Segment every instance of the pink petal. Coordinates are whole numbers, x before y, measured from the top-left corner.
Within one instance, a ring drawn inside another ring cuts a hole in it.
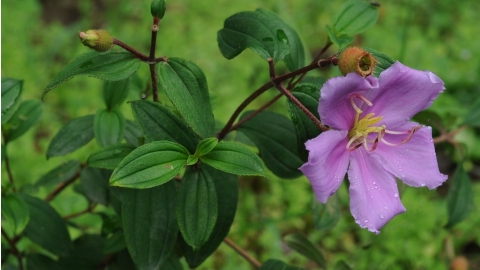
[[[361,147],[352,152],[348,173],[350,184],[350,204],[351,212],[356,221],[362,228],[366,228],[370,231],[378,234],[380,229],[391,219],[398,214],[405,212],[405,208],[401,202],[399,196],[396,182],[394,176],[388,172],[374,159],[367,153],[363,147]]]
[[[320,202],[325,203],[329,197],[338,189],[346,173],[349,161],[350,152],[346,150],[346,145],[348,141],[347,136],[347,131],[339,131],[331,130],[322,133],[317,137],[306,142],[306,147],[309,152],[308,162],[301,166],[300,170],[304,173],[311,183],[317,198]]]
[[[350,73],[343,77],[335,77],[328,80],[323,86],[321,90],[321,96],[319,104],[319,113],[322,123],[338,130],[349,130],[353,125],[356,114],[351,104],[350,99],[351,94],[356,93],[366,94],[367,91],[378,86],[377,79],[372,76],[366,78],[366,79],[355,73]],[[362,106],[363,102],[357,99],[355,101],[359,108]]]
[[[407,184],[415,187],[426,186],[431,189],[438,187],[447,179],[447,176],[440,173],[437,161],[430,127],[424,127],[415,132],[410,140],[404,144],[397,146],[390,146],[379,142],[377,149],[370,154],[387,170]],[[384,139],[391,143],[398,143],[407,136],[405,135],[396,135],[386,134]],[[401,131],[407,130],[419,125],[410,121],[409,123],[395,129]]]
[[[397,62],[381,73],[379,79],[380,88],[371,90],[366,97],[373,103],[373,106],[366,108],[363,115],[374,112],[376,116],[382,116],[383,120],[378,125],[386,124],[388,128],[392,129],[405,123],[418,112],[430,106],[439,93],[445,89],[443,81],[437,76],[431,72],[415,70],[403,65],[399,62]]]

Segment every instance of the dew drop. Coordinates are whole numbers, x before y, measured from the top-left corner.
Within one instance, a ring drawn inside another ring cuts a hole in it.
[[[395,198],[399,197],[399,195],[400,194],[396,193],[394,195]]]
[[[421,186],[422,187],[426,186],[426,184],[424,183],[422,183]]]
[[[383,219],[384,219],[384,215],[382,214],[380,214],[380,218]]]
[[[366,223],[368,223],[368,220],[366,219],[363,221]]]
[[[386,206],[383,207],[385,208],[383,209],[388,210],[388,207]]]

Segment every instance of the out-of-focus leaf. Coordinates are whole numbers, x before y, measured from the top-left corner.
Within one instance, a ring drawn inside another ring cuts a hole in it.
[[[297,267],[293,266],[291,266],[279,260],[271,259],[270,259],[265,262],[264,262],[260,268],[260,270],[304,270],[304,268]]]
[[[22,92],[23,88],[23,80],[18,80],[11,78],[2,78],[1,81],[1,123],[3,124],[8,121],[13,114],[15,108],[19,101],[19,98]]]
[[[163,184],[174,178],[186,163],[189,155],[188,150],[181,145],[170,141],[157,141],[140,146],[133,151],[126,157],[125,157],[112,174],[110,181],[110,185],[115,186],[134,188],[148,188]]]
[[[333,269],[336,270],[352,270],[353,268],[348,265],[344,260],[339,260],[341,261],[338,261],[335,265]]]
[[[1,197],[1,214],[2,218],[6,220],[10,225],[13,229],[14,234],[18,235],[24,230],[28,223],[30,218],[29,208],[28,207],[21,197],[15,194],[9,194]]]
[[[451,228],[455,225],[463,220],[469,215],[472,210],[473,206],[473,196],[474,196],[470,178],[463,168],[463,164],[462,163],[458,165],[454,175],[451,180],[451,184],[448,195],[447,200],[448,223],[444,226],[448,229]]]
[[[378,10],[376,5],[372,5],[370,2],[364,1],[352,0],[347,2],[346,2],[341,6],[339,11],[336,13],[333,25],[333,29],[339,34],[352,35],[358,34],[364,32],[370,28],[374,25],[378,18]]]
[[[348,35],[343,34],[339,34],[334,31],[328,24],[326,27],[326,28],[330,39],[334,45],[341,49],[345,48],[348,45],[354,41],[353,37]]]
[[[118,145],[113,145],[102,149],[98,151],[93,153],[89,156],[87,160],[87,164],[91,167],[100,168],[111,169],[115,169],[122,160],[130,153],[135,149],[135,147],[127,144],[120,144]]]
[[[94,120],[94,132],[97,142],[100,146],[105,147],[113,145],[120,143],[123,138],[125,130],[125,119],[123,115],[119,110],[115,109],[108,111],[104,109],[100,109],[96,114]]]
[[[256,145],[260,151],[260,155],[268,168],[276,175],[282,178],[294,178],[303,174],[297,169],[304,163],[298,155],[297,148],[297,141],[294,127],[291,121],[282,115],[271,112],[263,111],[238,127],[238,130],[247,135]],[[240,117],[242,119],[250,115],[253,111],[247,111]]]
[[[443,121],[441,117],[436,112],[429,110],[425,110],[416,114],[413,118],[413,120],[418,122],[418,123],[433,127],[437,129],[442,129],[443,125]]]
[[[466,117],[463,124],[477,127],[480,127],[480,97],[470,110]]]
[[[38,121],[40,117],[43,112],[43,103],[39,100],[28,100],[21,103],[17,109],[6,123],[2,125],[2,129],[4,134],[6,138],[9,142],[15,140],[26,132]]]
[[[326,266],[326,262],[323,256],[316,246],[304,235],[300,233],[296,233],[285,236],[284,240],[289,247],[295,250],[309,259],[315,262],[320,267],[325,270]]]
[[[314,225],[317,230],[327,230],[333,228],[338,222],[340,218],[341,214],[340,204],[337,194],[333,194],[329,199],[326,204],[324,204],[314,199],[312,207],[313,217],[313,221]]]
[[[109,198],[108,185],[111,172],[110,170],[99,169],[95,168],[87,167],[82,170],[80,176],[81,185],[84,187],[84,191],[88,198],[92,201],[106,206],[109,202]]]
[[[212,137],[214,134],[215,123],[211,105],[206,78],[203,72],[195,63],[179,58],[169,58],[168,61],[162,62],[157,64],[157,71],[160,88],[165,92],[172,103],[186,122],[192,129],[196,133],[202,138]]]
[[[49,257],[46,256],[38,253],[28,253],[25,259],[27,263],[27,270],[64,270],[61,265]]]
[[[130,81],[128,77],[127,79],[116,81],[105,81],[103,89],[103,98],[106,106],[109,111],[119,106],[124,102],[128,95],[129,89],[129,83]]]
[[[85,75],[109,81],[116,81],[128,78],[139,68],[140,60],[136,58],[132,53],[115,50],[111,50],[103,53],[91,51],[80,55],[67,64],[45,88],[42,94],[42,99],[51,90],[67,80],[79,75]]]
[[[78,149],[86,144],[91,141],[94,137],[94,115],[88,115],[78,118],[74,119],[69,122],[59,130],[59,131],[50,142],[47,152],[47,159],[53,157],[58,156],[62,156],[70,153]]]
[[[144,140],[141,130],[140,130],[135,122],[130,120],[126,119],[125,133],[124,135],[127,142],[129,144],[133,146],[137,147],[140,145],[140,141],[143,139]]]
[[[79,172],[81,163],[77,160],[70,160],[60,165],[53,169],[36,181],[35,186],[39,187],[42,186],[49,186],[56,185],[63,182],[67,181],[72,178],[75,174]]]
[[[178,231],[178,227],[175,212],[176,192],[174,183],[172,181],[159,186],[147,189],[125,189],[123,194],[122,215],[124,234],[128,249],[133,260],[139,269],[161,269],[166,262],[176,242]]]
[[[118,252],[126,248],[125,238],[124,237],[123,230],[117,230],[116,232],[112,234],[112,236],[106,239],[104,248],[103,252],[106,254],[110,254]]]

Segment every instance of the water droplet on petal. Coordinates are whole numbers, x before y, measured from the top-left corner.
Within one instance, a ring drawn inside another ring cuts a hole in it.
[[[383,207],[385,208],[383,209],[388,210],[388,207],[386,206]]]
[[[394,195],[395,198],[399,197],[399,195],[400,194],[396,193]]]
[[[426,186],[426,184],[424,183],[422,183],[421,186],[422,187]]]
[[[368,223],[368,220],[366,219],[363,221],[366,223]]]
[[[383,219],[384,219],[384,215],[382,214],[380,214],[380,218]]]

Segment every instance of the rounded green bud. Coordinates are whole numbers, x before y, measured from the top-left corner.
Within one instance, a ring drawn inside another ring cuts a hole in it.
[[[88,30],[85,32],[79,32],[79,36],[81,40],[82,44],[97,51],[102,52],[108,51],[113,45],[113,43],[114,37],[110,35],[108,31],[101,29],[97,30]]]
[[[162,19],[165,13],[166,9],[166,0],[153,0],[151,4],[151,13],[153,17],[156,17]]]
[[[373,56],[368,52],[358,47],[349,47],[342,52],[338,58],[338,64],[339,68],[343,75],[346,75],[351,72],[354,72],[364,77],[365,77],[373,73],[375,66],[377,62]]]

